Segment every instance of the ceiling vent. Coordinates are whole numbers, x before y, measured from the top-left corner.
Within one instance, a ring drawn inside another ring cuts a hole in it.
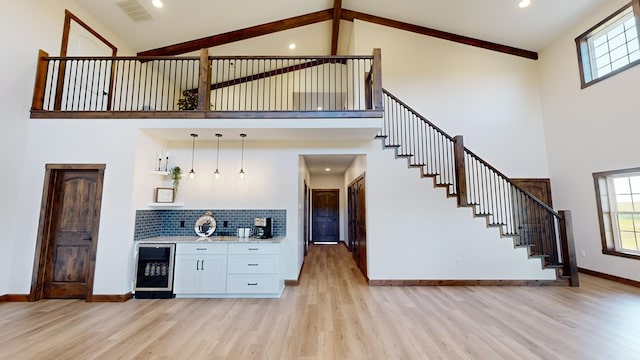
[[[135,0],[127,0],[117,3],[117,4],[129,17],[132,21],[137,22],[147,21],[152,19],[151,15],[147,12],[145,8],[141,5],[139,1]]]

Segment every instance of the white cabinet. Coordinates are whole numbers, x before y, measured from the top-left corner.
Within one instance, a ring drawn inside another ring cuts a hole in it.
[[[189,295],[224,294],[226,291],[227,269],[227,244],[177,244],[176,249],[174,281],[174,289],[176,296]]]
[[[229,247],[227,281],[227,293],[232,294],[271,294],[279,296],[284,286],[284,282],[281,275],[280,262],[280,244],[230,244]]]

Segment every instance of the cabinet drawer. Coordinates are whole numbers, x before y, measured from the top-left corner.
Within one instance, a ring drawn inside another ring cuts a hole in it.
[[[265,274],[274,273],[274,274],[279,272],[278,256],[276,255],[249,256],[237,255],[229,255],[228,260],[228,272],[231,273]]]
[[[280,249],[279,244],[229,244],[229,254],[249,254],[253,255],[258,254],[279,254]]]
[[[234,294],[248,294],[271,293],[279,293],[279,277],[275,275],[229,275],[227,281],[227,293]]]
[[[227,248],[228,244],[215,244],[208,243],[204,244],[177,244],[176,249],[176,255],[185,254],[227,254]]]

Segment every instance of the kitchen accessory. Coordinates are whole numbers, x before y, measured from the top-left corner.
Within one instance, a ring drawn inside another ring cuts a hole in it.
[[[253,229],[251,228],[238,228],[237,231],[237,236],[240,237],[248,237],[252,236],[253,232]]]
[[[211,216],[212,212],[208,211],[204,215],[197,219],[194,230],[198,236],[202,237],[206,237],[211,236],[214,232],[216,228],[216,220]]]
[[[260,218],[254,218],[255,233],[255,237],[263,239],[270,238],[273,236],[272,225],[272,218],[268,217],[264,217]]]

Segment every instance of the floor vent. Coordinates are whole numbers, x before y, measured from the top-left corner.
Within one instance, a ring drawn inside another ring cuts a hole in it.
[[[141,5],[139,1],[135,0],[125,0],[127,1],[122,1],[117,4],[129,17],[132,21],[137,22],[147,21],[152,19],[151,15],[147,12],[145,8]]]

